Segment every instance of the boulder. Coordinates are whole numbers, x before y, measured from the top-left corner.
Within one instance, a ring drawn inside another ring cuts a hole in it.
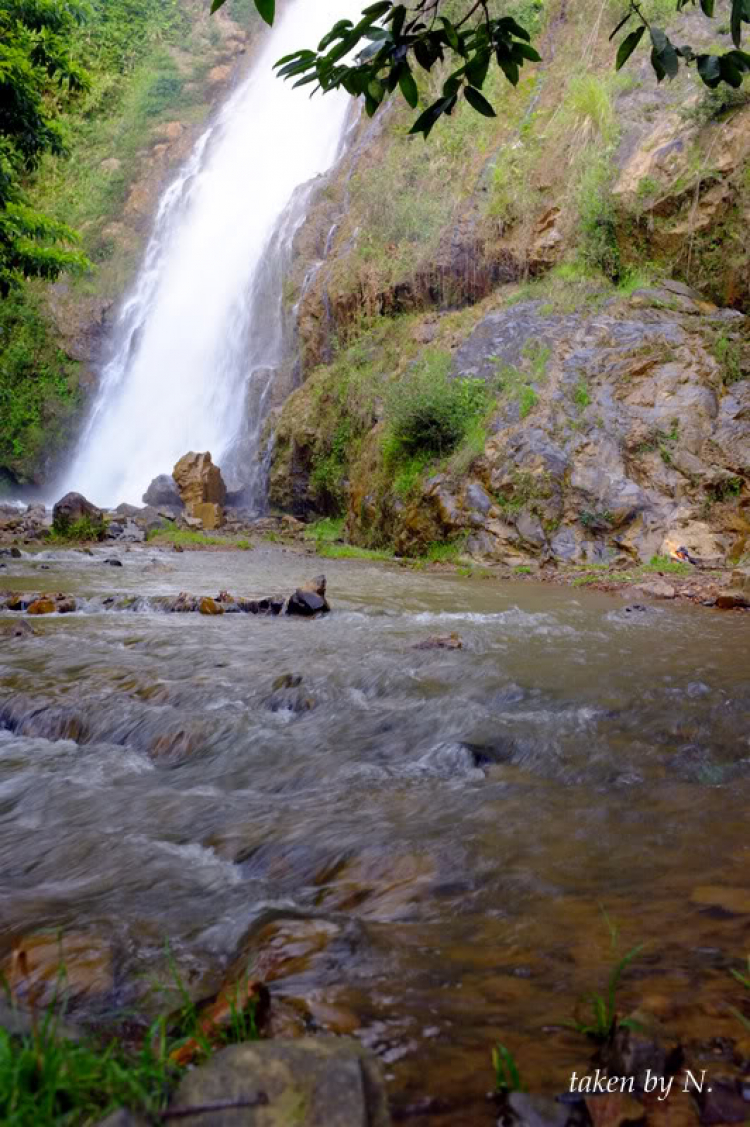
[[[425,639],[413,645],[412,649],[422,650],[445,649],[452,650],[461,649],[463,645],[461,638],[455,631],[449,635],[432,635]]]
[[[142,498],[144,504],[158,508],[166,507],[171,510],[182,511],[184,505],[176,479],[172,475],[162,474],[153,479]]]
[[[354,1039],[341,1037],[311,1036],[293,1040],[268,1040],[234,1045],[219,1051],[206,1064],[184,1075],[170,1105],[170,1111],[213,1105],[244,1103],[248,1106],[214,1110],[211,1114],[211,1127],[286,1127],[292,1116],[297,1127],[389,1127],[390,1119],[384,1083],[377,1060]]]
[[[321,613],[329,612],[330,608],[325,597],[326,587],[326,576],[322,574],[309,580],[297,589],[287,602],[286,613],[290,615],[311,616]]]
[[[58,501],[53,507],[53,528],[55,532],[65,535],[82,522],[86,522],[93,537],[99,538],[105,531],[104,513],[79,493],[70,492]]]
[[[49,597],[43,597],[37,599],[28,606],[27,613],[30,615],[42,615],[54,613],[57,609],[55,601]]]
[[[209,452],[199,453],[189,452],[176,463],[172,475],[188,516],[194,516],[194,506],[208,503],[224,507],[226,499],[226,488],[219,468],[214,465]]]
[[[193,517],[201,522],[203,529],[208,530],[215,530],[221,528],[224,523],[224,512],[223,508],[220,504],[211,502],[203,502],[193,506]]]
[[[319,613],[327,613],[330,608],[325,598],[311,591],[299,589],[290,597],[285,611],[288,615],[313,616]]]

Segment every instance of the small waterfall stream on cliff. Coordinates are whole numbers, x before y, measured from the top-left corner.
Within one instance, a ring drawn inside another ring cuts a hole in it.
[[[257,504],[259,423],[275,365],[280,362],[282,347],[281,259],[303,217],[309,192],[299,189],[332,165],[340,145],[351,99],[339,94],[310,98],[274,76],[272,62],[299,47],[314,44],[342,12],[338,0],[296,0],[270,34],[249,75],[198,142],[188,162],[163,194],[142,268],[115,326],[111,357],[103,371],[98,397],[65,484],[101,504],[138,503],[151,478],[167,471],[186,450],[209,450],[219,464],[229,461],[231,486],[244,485],[248,502]],[[232,475],[239,447],[245,475]]]

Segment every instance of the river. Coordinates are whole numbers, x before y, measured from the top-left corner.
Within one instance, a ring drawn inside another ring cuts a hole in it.
[[[512,1049],[531,1088],[558,1092],[591,1052],[583,1038],[564,1026],[582,993],[602,987],[615,958],[609,925],[619,926],[619,952],[646,943],[621,985],[623,1008],[647,1001],[681,1037],[728,1036],[734,1019],[725,1009],[737,988],[727,971],[747,946],[750,770],[750,638],[745,617],[662,603],[635,610],[624,598],[539,584],[425,573],[367,561],[325,560],[332,614],[317,620],[157,613],[140,599],[182,591],[252,595],[291,590],[323,563],[270,545],[249,551],[166,553],[145,548],[122,554],[122,569],[103,564],[108,552],[50,551],[6,562],[0,585],[13,590],[61,590],[78,596],[82,612],[37,621],[38,637],[0,638],[0,911],[0,949],[42,927],[103,934],[114,951],[114,986],[105,1004],[147,1012],[145,981],[166,972],[164,943],[196,993],[215,985],[238,952],[272,977],[272,991],[312,1026],[352,1030],[384,1060],[396,1108],[428,1111],[418,1123],[464,1125],[495,1122],[483,1095],[492,1085],[490,1050],[498,1039]],[[457,650],[413,648],[431,635],[456,632],[464,644]],[[113,591],[135,596],[130,611],[108,611],[102,600]]]

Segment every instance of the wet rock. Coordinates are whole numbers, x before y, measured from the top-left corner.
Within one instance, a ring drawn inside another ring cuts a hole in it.
[[[76,600],[70,596],[57,596],[55,602],[57,613],[64,614],[75,612],[77,607]]]
[[[460,746],[467,751],[471,758],[474,767],[481,768],[495,764],[511,762],[517,747],[511,739],[498,738],[500,739],[480,743],[463,741]]]
[[[183,510],[184,504],[177,481],[172,475],[162,474],[153,479],[142,498],[144,504],[158,508],[166,508],[178,513]]]
[[[701,1122],[708,1127],[719,1124],[744,1123],[750,1121],[750,1097],[741,1083],[731,1079],[716,1079],[712,1077],[710,1086],[705,1089],[700,1097],[702,1103],[701,1114]]]
[[[123,566],[122,562],[119,558],[115,557],[110,557],[104,560],[104,564],[114,567],[121,567]]]
[[[286,673],[276,678],[272,684],[273,691],[298,687],[302,681],[302,676],[298,674]]]
[[[637,1088],[643,1088],[649,1071],[652,1075],[667,1076],[673,1075],[679,1068],[682,1060],[682,1050],[680,1045],[668,1035],[656,1018],[642,1011],[636,1011],[627,1016],[628,1025],[619,1024],[612,1039],[602,1048],[601,1059],[610,1076],[633,1077]]]
[[[287,711],[298,714],[312,710],[315,706],[315,700],[302,689],[289,686],[285,686],[272,693],[264,702],[266,708],[273,712]]]
[[[639,585],[637,589],[645,595],[660,599],[670,600],[676,598],[676,590],[672,585],[663,580],[658,579],[651,582]]]
[[[57,609],[56,602],[51,598],[47,597],[43,597],[34,600],[27,608],[27,613],[31,615],[42,615],[55,613]]]
[[[70,492],[58,501],[53,507],[53,530],[65,536],[78,522],[87,521],[95,535],[102,536],[105,531],[104,513],[79,493]]]
[[[193,596],[185,592],[181,592],[174,600],[168,609],[175,613],[189,613],[198,610],[198,600]]]
[[[734,568],[731,576],[730,585],[732,589],[741,592],[750,596],[750,567]]]
[[[326,589],[326,576],[321,574],[315,577],[299,587],[287,602],[286,613],[292,615],[310,616],[320,613],[327,613],[330,609],[325,597]]]
[[[718,907],[735,915],[750,915],[750,889],[722,886],[702,885],[693,889],[690,896],[691,903],[704,907]]]
[[[4,998],[0,996],[0,1028],[5,1030],[13,1036],[22,1037],[33,1034],[39,1027],[39,1014],[33,1011],[25,1009],[15,1004],[9,1004]],[[73,1041],[80,1041],[84,1035],[77,1027],[69,1023],[62,1024],[58,1019],[55,1024],[55,1032],[58,1038]]]
[[[449,635],[431,635],[426,639],[413,645],[411,648],[417,650],[429,650],[440,649],[455,650],[463,648],[463,643],[459,635],[455,631]]]
[[[232,1046],[220,1051],[206,1064],[187,1074],[182,1080],[169,1107],[174,1109],[228,1102],[256,1101],[256,1106],[210,1113],[213,1127],[288,1127],[293,1115],[296,1127],[389,1127],[390,1119],[385,1089],[378,1061],[352,1039],[321,1036],[287,1041],[262,1041]]]
[[[22,552],[17,546],[11,546],[13,547],[0,549],[0,557],[18,559],[22,557]]]
[[[570,1115],[570,1107],[550,1097],[540,1096],[522,1092],[514,1092],[509,1095],[507,1104],[520,1127],[564,1127]]]
[[[86,997],[109,995],[113,987],[112,955],[108,941],[94,932],[68,932],[60,935],[52,934],[25,937],[16,942],[10,954],[0,965],[0,971],[5,975],[12,998],[22,1003],[26,1001],[32,1002],[35,1008],[42,1008],[65,999],[71,1002]],[[64,977],[60,972],[64,966]]]
[[[204,615],[220,615],[224,613],[224,608],[212,598],[208,597],[204,597],[200,599],[198,607],[199,612]]]
[[[750,607],[750,591],[746,592],[742,590],[734,589],[728,589],[718,593],[715,599],[714,605],[720,609],[731,609],[746,608]]]
[[[632,1096],[626,1093],[608,1093],[607,1095],[587,1098],[585,1102],[593,1127],[622,1127],[626,1124],[635,1124],[643,1122],[646,1115],[645,1107]]]
[[[35,636],[36,632],[30,624],[24,620],[20,620],[13,623],[7,632],[11,637],[18,638]]]

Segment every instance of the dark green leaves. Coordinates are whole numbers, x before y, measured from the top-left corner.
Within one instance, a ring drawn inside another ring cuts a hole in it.
[[[645,26],[642,25],[627,35],[618,48],[616,59],[616,69],[619,70],[629,58],[640,42],[646,30]]]
[[[408,66],[404,64],[398,75],[398,83],[401,93],[411,108],[416,108],[418,101],[418,91],[416,82]]]
[[[529,33],[512,17],[491,18],[483,11],[469,9],[464,17],[454,20],[426,15],[424,5],[411,6],[384,0],[365,8],[354,26],[349,20],[339,20],[321,40],[316,51],[299,50],[275,63],[278,76],[294,80],[295,85],[313,84],[323,92],[341,87],[353,96],[364,97],[366,114],[373,115],[389,95],[397,90],[412,109],[419,105],[419,71],[430,71],[436,64],[452,58],[459,64],[444,82],[440,96],[420,113],[409,132],[427,137],[440,117],[451,114],[462,91],[467,104],[484,117],[495,117],[495,111],[481,92],[494,58],[512,85],[517,85],[523,64],[542,60],[537,50],[531,46]]]
[[[478,112],[484,116],[489,117],[496,117],[495,112],[491,105],[483,95],[478,90],[471,86],[465,86],[463,89],[464,96],[469,104]]]
[[[730,30],[735,49],[719,54],[707,54],[697,55],[689,45],[675,46],[663,30],[647,24],[637,5],[631,1],[629,10],[612,32],[610,39],[614,38],[634,16],[640,20],[640,26],[626,36],[619,45],[616,58],[616,69],[620,69],[632,54],[648,28],[652,44],[651,63],[659,83],[665,78],[674,78],[679,73],[680,59],[686,67],[695,64],[699,76],[705,85],[713,89],[723,82],[735,88],[739,88],[750,68],[750,56],[740,50],[742,23],[750,23],[750,0],[731,0]],[[703,14],[710,18],[714,16],[715,0],[698,0]],[[690,3],[696,6],[696,0],[676,0],[676,11],[682,11]]]
[[[275,0],[254,0],[256,8],[261,17],[267,24],[272,25],[274,21],[275,13]],[[226,0],[212,0],[210,11],[212,15],[223,6]]]

